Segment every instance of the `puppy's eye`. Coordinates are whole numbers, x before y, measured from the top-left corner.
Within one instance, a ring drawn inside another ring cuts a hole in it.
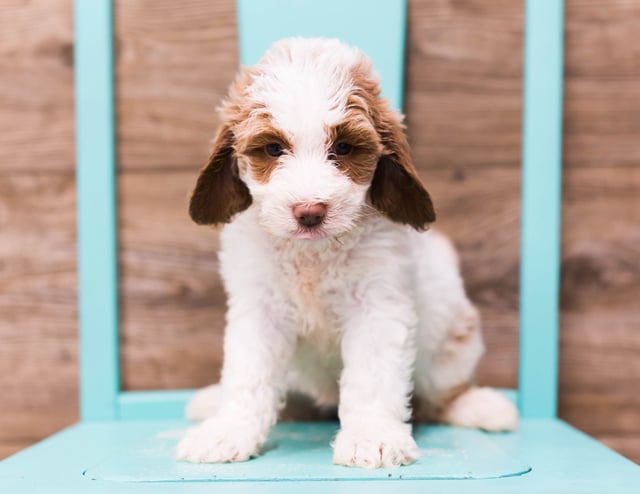
[[[334,147],[335,155],[340,156],[348,155],[352,150],[352,145],[345,142],[337,142]]]
[[[284,151],[281,144],[277,143],[271,143],[267,145],[266,144],[265,149],[267,153],[268,154],[273,157],[277,157],[281,156],[284,152]]]

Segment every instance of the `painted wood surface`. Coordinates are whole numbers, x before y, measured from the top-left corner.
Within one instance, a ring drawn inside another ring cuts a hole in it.
[[[80,423],[0,464],[0,488],[13,494],[30,494],[37,492],[126,493],[209,493],[213,490],[235,493],[300,493],[353,492],[415,494],[436,489],[450,494],[561,493],[599,494],[605,492],[636,494],[639,474],[638,467],[560,420],[523,419],[520,430],[512,434],[482,434],[475,431],[417,427],[416,435],[425,439],[422,459],[413,465],[395,469],[360,470],[330,465],[331,451],[328,442],[335,424],[277,424],[267,442],[268,446],[261,456],[249,462],[223,465],[178,463],[171,460],[170,452],[186,423],[179,421],[96,421]],[[508,477],[470,479],[489,467],[496,473],[494,459],[533,466],[529,472]],[[440,477],[435,484],[426,486],[424,480],[414,480],[430,473]],[[153,482],[154,478],[174,479],[179,482]],[[549,442],[555,442],[563,446],[549,449]],[[123,475],[127,473],[128,481],[116,483]],[[461,453],[460,444],[469,445]],[[38,465],[38,476],[34,474],[34,465]],[[584,465],[599,465],[595,469]]]
[[[233,76],[237,65],[234,1],[187,2],[119,0],[116,8],[120,223],[123,381],[127,389],[195,387],[218,379],[225,295],[216,272],[216,232],[190,224],[185,202],[197,170],[206,157],[217,122],[214,110]],[[560,386],[560,416],[640,462],[640,398],[635,390],[640,376],[640,310],[636,305],[640,288],[640,86],[640,60],[634,39],[640,30],[640,6],[637,2],[569,0],[566,7],[566,53]],[[77,419],[77,369],[72,57],[73,39],[70,0],[9,1],[0,6],[0,211],[0,456]],[[406,109],[414,159],[439,209],[438,227],[452,235],[460,249],[468,291],[483,313],[488,352],[479,372],[481,383],[515,387],[517,363],[517,303],[519,227],[522,7],[520,1],[410,1]]]

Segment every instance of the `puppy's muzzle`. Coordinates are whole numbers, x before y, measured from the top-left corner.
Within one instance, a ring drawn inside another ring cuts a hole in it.
[[[293,206],[293,214],[299,225],[305,228],[315,228],[323,223],[327,213],[327,205],[323,203],[303,203]]]

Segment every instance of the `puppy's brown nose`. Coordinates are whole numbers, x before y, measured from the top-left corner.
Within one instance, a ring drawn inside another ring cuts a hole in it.
[[[319,226],[324,221],[327,211],[327,206],[323,203],[304,203],[293,206],[293,214],[300,225],[307,228],[313,228]]]

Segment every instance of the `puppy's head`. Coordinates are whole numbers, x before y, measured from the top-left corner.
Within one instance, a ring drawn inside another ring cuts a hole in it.
[[[190,204],[190,214],[195,223],[210,224],[229,222],[234,215],[255,203],[260,224],[272,234],[283,237],[314,239],[336,236],[353,228],[362,216],[377,210],[392,220],[423,231],[435,218],[433,205],[411,162],[401,116],[389,108],[388,103],[380,97],[380,89],[370,61],[363,53],[336,40],[292,38],[275,43],[255,67],[244,69],[231,87],[229,95],[221,107],[222,122],[210,158],[201,171]]]

